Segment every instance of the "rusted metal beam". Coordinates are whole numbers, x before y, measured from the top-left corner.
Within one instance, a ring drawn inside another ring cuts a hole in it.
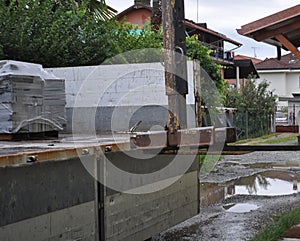
[[[201,70],[200,61],[198,60],[194,60],[193,63],[194,78],[193,76],[194,84],[194,89],[195,103],[196,123],[197,127],[201,127],[202,125],[202,116],[201,97]]]
[[[108,152],[112,152],[125,151],[123,150],[130,151],[130,142],[124,142],[122,143],[109,144],[97,145],[90,145],[82,146],[75,148],[70,148],[61,146],[56,149],[48,149],[36,151],[27,151],[25,150],[21,152],[14,154],[6,154],[0,155],[0,167],[10,166],[24,164],[32,162],[58,161],[64,160],[72,158],[76,158],[82,156],[95,154],[95,148],[101,149],[102,153]]]
[[[168,149],[168,147],[193,147],[197,148],[200,146],[206,146],[213,145],[215,136],[214,135],[214,127],[202,127],[200,128],[195,128],[191,129],[179,130],[173,135],[168,135],[167,131],[159,131],[143,133],[137,133],[131,137],[131,143],[133,148],[138,149],[148,150],[153,149]]]
[[[300,151],[300,145],[232,145],[234,146],[229,145],[225,145],[223,151],[232,152],[245,152],[264,151]]]

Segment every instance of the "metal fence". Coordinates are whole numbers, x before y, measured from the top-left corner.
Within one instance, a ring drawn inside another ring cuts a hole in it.
[[[252,112],[248,111],[249,112],[237,112],[236,115],[237,140],[252,138],[258,137],[266,134],[270,133],[272,126],[272,115],[266,112],[262,114],[257,114],[256,112]]]

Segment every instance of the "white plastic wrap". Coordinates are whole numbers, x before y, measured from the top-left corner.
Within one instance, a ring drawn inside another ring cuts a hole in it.
[[[66,122],[65,113],[65,106],[66,102],[65,95],[65,85],[64,80],[58,78],[44,70],[41,65],[14,61],[0,61],[0,133],[13,133],[26,132],[30,133],[51,131],[56,130],[62,130]]]

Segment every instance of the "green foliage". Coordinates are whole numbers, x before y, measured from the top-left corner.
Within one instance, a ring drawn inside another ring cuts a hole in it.
[[[253,137],[257,137],[267,133],[270,131],[271,121],[271,115],[273,115],[276,104],[275,98],[272,94],[272,92],[268,90],[269,83],[263,82],[257,84],[255,79],[250,76],[248,80],[242,85],[240,89],[232,89],[228,88],[226,95],[226,99],[224,105],[227,107],[237,108],[238,112],[236,114],[236,124],[238,131],[238,135],[239,139],[245,139]]]
[[[91,18],[89,14],[86,14],[86,8],[84,4],[78,5],[74,4],[73,1],[64,1],[57,5],[55,0],[43,1],[36,1],[19,1],[18,6],[11,4],[7,7],[1,6],[0,11],[0,42],[3,46],[3,58],[38,63],[42,64],[46,67],[61,66],[88,65],[97,64],[101,63],[106,57],[105,50],[105,46],[108,30],[109,23],[101,24],[95,18]]]
[[[300,208],[298,208],[288,213],[286,213],[276,219],[275,222],[270,225],[266,227],[257,235],[251,240],[254,241],[266,241],[279,240],[284,237],[284,235],[291,227],[300,223]]]
[[[210,54],[211,50],[203,45],[203,43],[198,40],[196,36],[186,37],[187,49],[187,56],[191,59],[198,59],[203,70],[206,70],[201,72],[201,101],[203,105],[207,106],[210,110],[211,115],[217,114],[217,110],[216,107],[221,107],[225,97],[225,83],[222,77],[221,66],[217,64],[211,59]],[[207,81],[211,79],[214,81]]]
[[[264,81],[258,84],[257,84],[255,79],[250,76],[248,80],[242,85],[240,89],[235,88],[233,89],[229,88],[227,89],[225,105],[226,107],[230,107],[237,108],[241,112],[254,112],[258,115],[268,112],[266,113],[272,114],[276,105],[275,99],[271,91],[268,90],[269,84],[268,82]]]
[[[103,20],[105,21],[110,19],[115,16],[115,14],[117,11],[107,5],[106,6],[105,0],[88,0],[84,1],[78,0],[73,0],[78,4],[84,4],[86,5],[86,9],[91,15],[92,16],[99,20]]]
[[[212,60],[210,56],[210,52],[211,50],[203,45],[203,43],[198,40],[196,35],[191,37],[187,37],[186,39],[187,51],[187,56],[191,59],[198,59],[200,62],[202,68],[206,71],[209,76],[215,83],[218,90],[221,91],[221,95],[225,93],[225,85],[224,81],[222,77],[221,68],[221,66],[217,64]]]
[[[67,0],[63,1],[55,0],[50,0],[46,1],[36,0],[29,1],[25,0],[11,1],[9,5],[6,1],[0,1],[0,59],[9,59],[42,64],[45,67],[57,67],[91,65],[97,65],[106,61],[106,63],[129,63],[152,62],[161,61],[163,45],[163,35],[162,30],[155,31],[151,31],[151,26],[147,25],[141,30],[137,26],[125,23],[120,23],[113,19],[105,21],[100,20],[109,17],[112,10],[107,7],[104,0],[97,1],[95,0]],[[187,56],[191,59],[199,59],[203,68],[207,71],[208,75],[214,80],[217,87],[221,92],[224,92],[224,83],[221,77],[220,66],[214,63],[209,56],[209,49],[204,46],[194,37],[187,37]],[[207,92],[207,98],[215,99],[211,93]],[[211,90],[209,86],[204,89]],[[203,81],[204,86],[207,81]]]
[[[22,61],[40,63],[45,67],[89,65],[95,65],[100,64],[106,59],[131,50],[150,48],[162,48],[162,32],[151,32],[149,25],[142,30],[138,31],[136,26],[123,23],[119,23],[113,19],[109,21],[100,21],[98,17],[91,16],[91,8],[90,1],[81,1],[81,4],[74,4],[73,0],[62,1],[58,4],[57,0],[41,1],[34,0],[29,2],[20,0],[17,5],[13,2],[7,6],[1,0],[0,13],[0,47],[3,46],[3,53],[0,55],[1,59],[10,59]],[[150,51],[142,50],[137,56],[129,55],[127,61],[125,57],[123,63],[144,61],[148,62],[156,57],[155,61],[157,61],[159,55],[151,56]]]
[[[4,58],[3,47],[0,43],[0,59],[3,59]]]
[[[107,57],[110,61],[106,63],[140,63],[155,62],[159,62],[162,55],[160,51],[163,47],[163,36],[162,31],[151,31],[151,26],[147,24],[142,30],[136,25],[125,23],[121,23],[115,22],[113,33],[112,40],[110,44],[111,51],[107,52]]]

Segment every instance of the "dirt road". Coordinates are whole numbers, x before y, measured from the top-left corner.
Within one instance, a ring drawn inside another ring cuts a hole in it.
[[[300,152],[254,152],[249,154],[237,156],[226,156],[217,164],[212,172],[201,181],[203,186],[201,194],[203,207],[202,207],[199,215],[176,226],[153,238],[153,240],[201,240],[205,241],[218,240],[231,240],[249,240],[262,228],[266,225],[272,222],[274,217],[300,206]],[[211,202],[216,202],[213,204],[208,204]]]

